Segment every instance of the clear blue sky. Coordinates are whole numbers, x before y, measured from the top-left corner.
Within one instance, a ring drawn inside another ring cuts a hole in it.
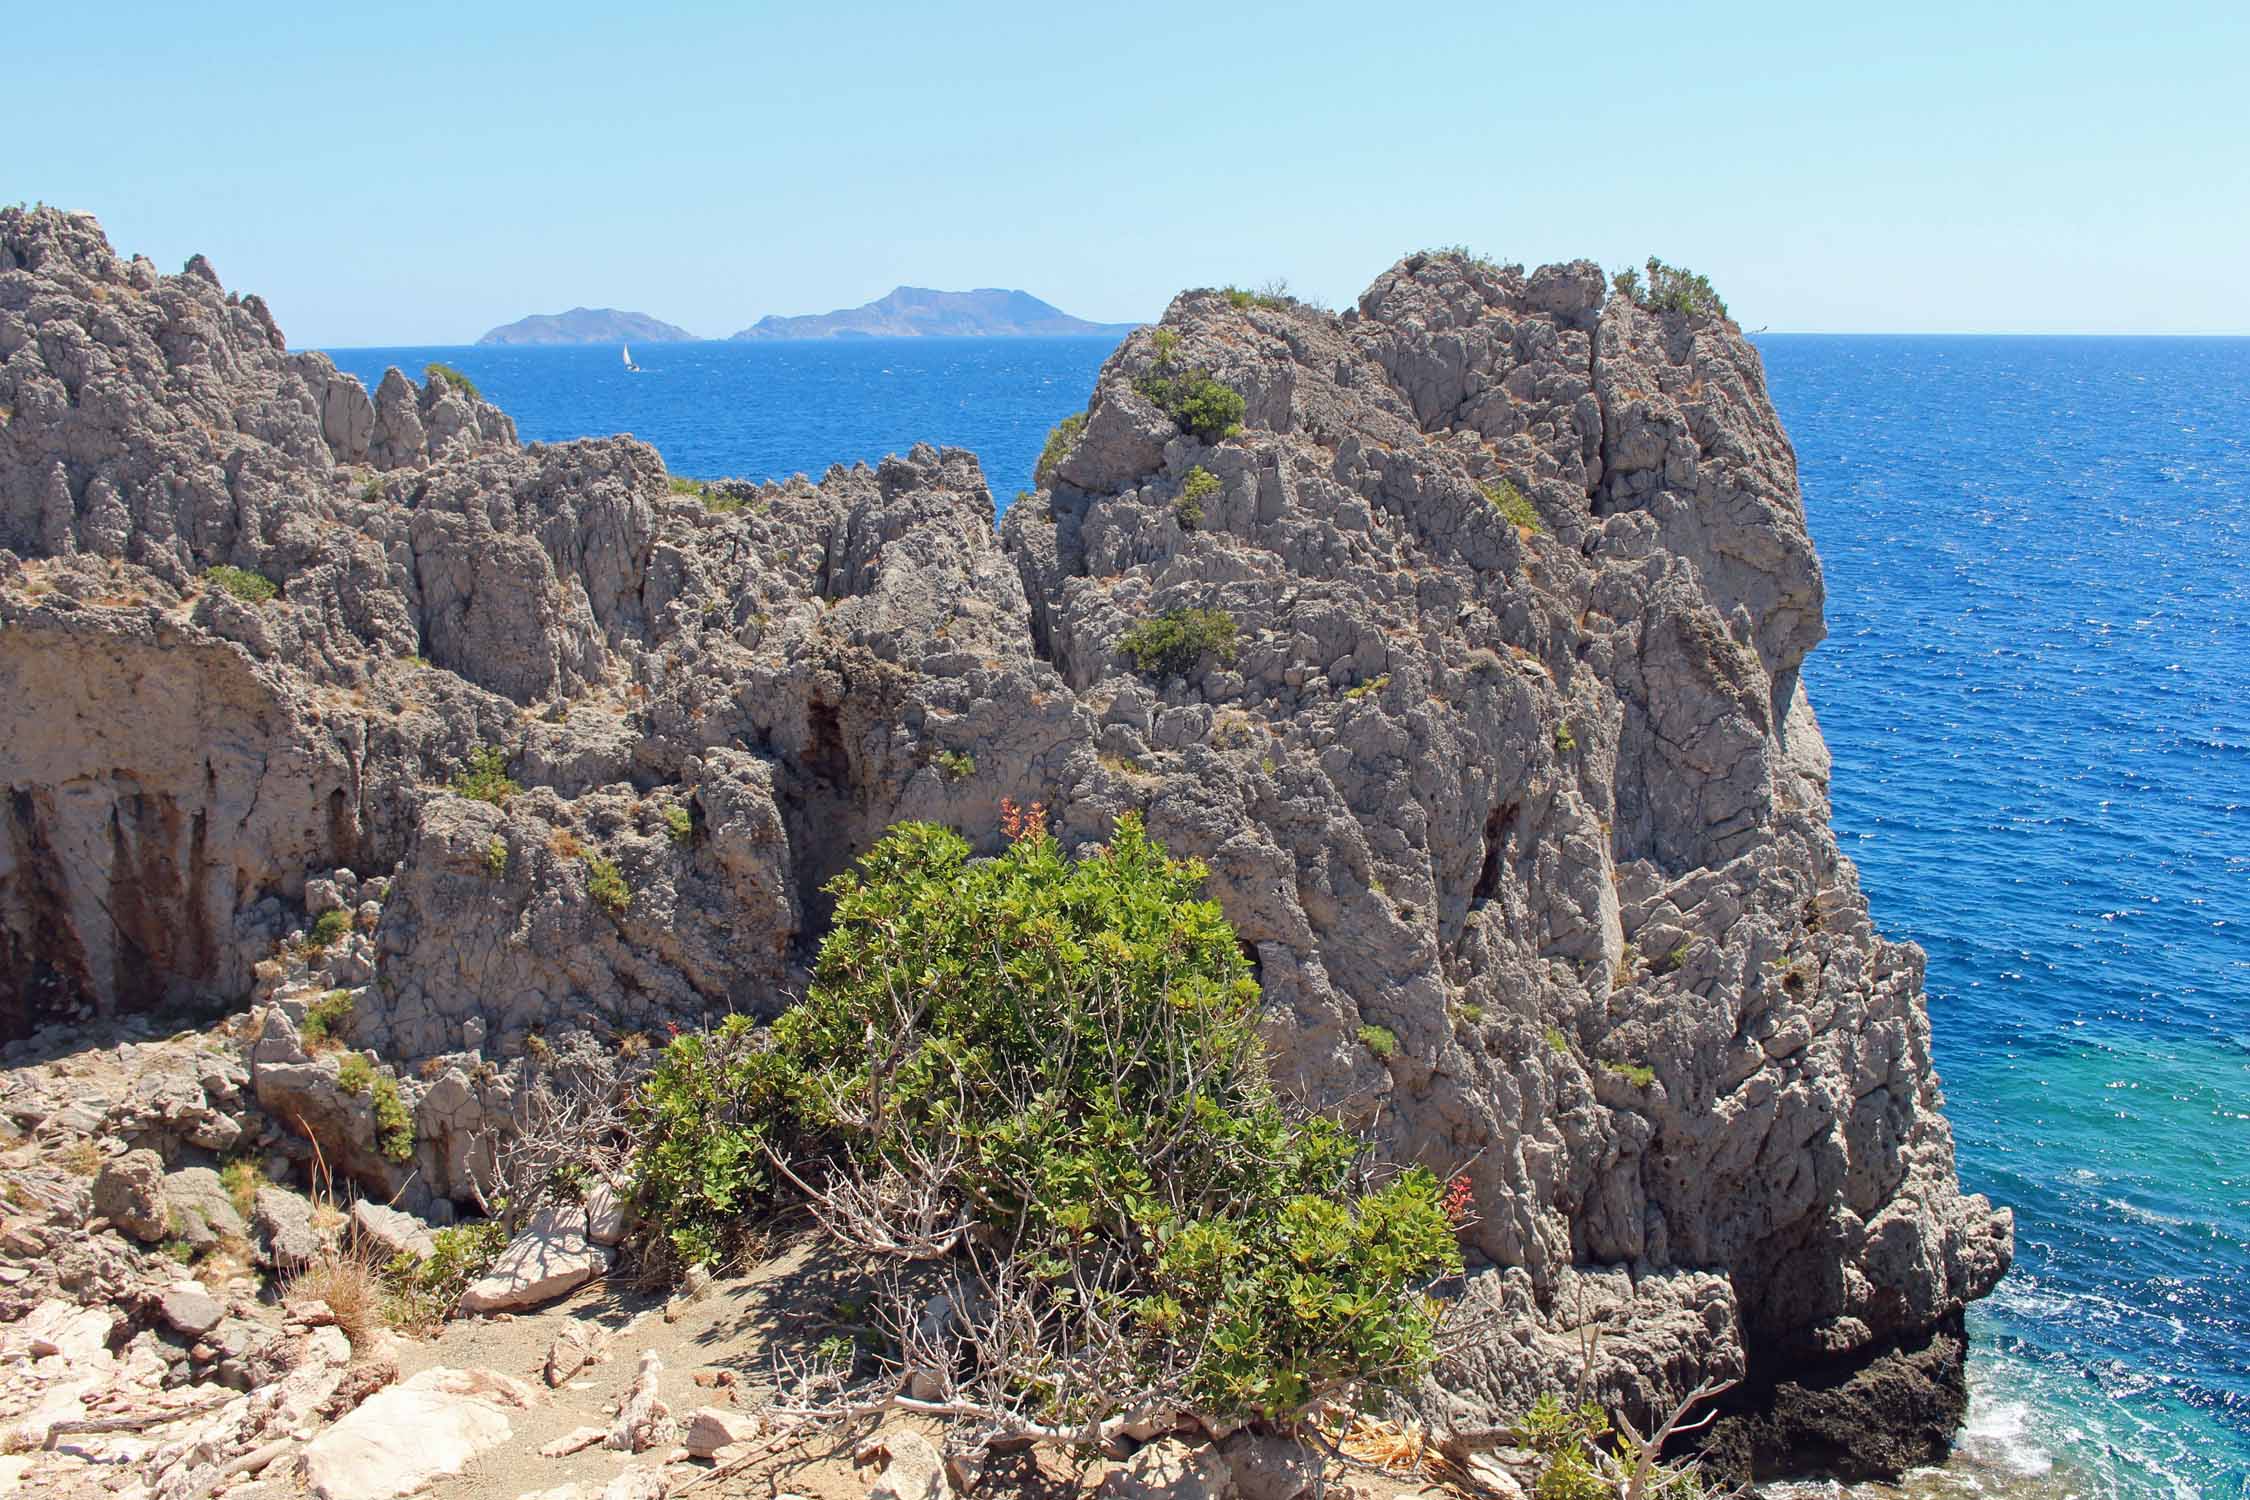
[[[1746,326],[1809,330],[2250,332],[2250,4],[1936,4],[1298,6],[603,5],[491,3],[362,6],[21,3],[5,20],[11,130],[0,195],[95,211],[121,250],[147,253],[167,270],[204,251],[230,287],[265,294],[295,346],[467,341],[495,323],[579,304],[630,307],[717,336],[760,317],[861,303],[899,284],[1021,286],[1091,319],[1152,318],[1181,286],[1275,278],[1340,306],[1407,249],[1459,241],[1504,259],[1634,262],[1653,252],[1711,274]]]

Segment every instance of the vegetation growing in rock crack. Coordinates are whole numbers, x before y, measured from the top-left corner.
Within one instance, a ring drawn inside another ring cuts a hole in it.
[[[1370,1023],[1359,1025],[1356,1032],[1359,1041],[1380,1060],[1387,1060],[1395,1055],[1398,1049],[1398,1041],[1395,1033],[1388,1028]]]
[[[469,1284],[484,1274],[506,1245],[509,1235],[503,1222],[495,1218],[435,1230],[430,1255],[418,1261],[411,1253],[395,1256],[383,1270],[388,1293],[387,1320],[398,1326],[419,1331],[443,1322]]]
[[[610,859],[598,853],[588,851],[581,856],[586,869],[589,893],[594,901],[613,916],[621,916],[631,904],[631,893],[618,866]]]
[[[1200,465],[1191,468],[1172,507],[1175,516],[1184,530],[1197,530],[1204,520],[1206,503],[1216,499],[1221,490],[1221,484],[1215,475]]]
[[[207,582],[245,603],[263,604],[278,597],[279,585],[264,574],[232,565],[220,564],[206,569],[203,576]]]
[[[1142,672],[1160,677],[1183,676],[1196,668],[1207,653],[1223,664],[1231,664],[1237,656],[1237,626],[1232,614],[1220,609],[1178,608],[1133,625],[1119,639],[1118,650]]]
[[[1201,367],[1180,368],[1177,363],[1178,334],[1168,329],[1158,329],[1152,340],[1156,353],[1152,366],[1135,381],[1135,390],[1159,408],[1173,422],[1210,444],[1239,433],[1247,404],[1242,394],[1214,378]]]
[[[504,838],[495,833],[488,842],[482,857],[486,871],[494,879],[504,878],[507,872],[510,857],[508,844]]]
[[[974,755],[964,751],[946,750],[937,753],[932,759],[947,780],[952,781],[964,780],[975,774],[977,764]]]
[[[303,1042],[309,1048],[317,1047],[337,1038],[349,1026],[354,1010],[354,999],[346,989],[334,989],[327,992],[308,1006],[300,1031]]]
[[[1479,487],[1486,499],[1505,519],[1518,528],[1544,533],[1547,529],[1545,523],[1531,503],[1513,483],[1505,478],[1481,482]]]
[[[310,925],[300,945],[302,955],[309,958],[324,952],[345,937],[351,929],[351,914],[340,908],[333,908],[320,914]]]
[[[662,809],[668,836],[678,846],[687,847],[693,844],[693,815],[688,807],[678,804],[671,804]]]
[[[1086,422],[1085,412],[1069,414],[1051,430],[1035,466],[1034,481],[1037,485],[1048,486],[1054,483],[1056,467],[1067,458],[1079,439]]]
[[[502,806],[521,790],[507,774],[507,755],[498,746],[479,746],[469,752],[465,769],[454,776],[448,784],[448,790],[455,795]]]
[[[1204,868],[1170,858],[1128,815],[1105,846],[1071,859],[1045,831],[1041,810],[1004,806],[1012,841],[998,857],[977,860],[959,834],[927,824],[900,824],[828,888],[837,905],[806,999],[761,1036],[744,1017],[672,1042],[638,1099],[635,1201],[686,1262],[718,1259],[755,1210],[801,1198],[829,1233],[858,1250],[941,1269],[886,1279],[874,1319],[886,1336],[872,1379],[835,1395],[825,1414],[892,1399],[910,1372],[933,1410],[993,1434],[1093,1443],[1146,1409],[1186,1409],[1211,1422],[1292,1418],[1347,1386],[1374,1393],[1411,1383],[1433,1360],[1438,1308],[1425,1288],[1459,1265],[1452,1224],[1428,1171],[1372,1172],[1358,1141],[1334,1122],[1288,1109],[1268,1083],[1256,1024],[1258,992],[1230,925],[1203,892]]]
[[[481,393],[477,386],[459,369],[441,362],[430,362],[425,367],[425,379],[442,382],[455,391],[472,399],[481,399]]]

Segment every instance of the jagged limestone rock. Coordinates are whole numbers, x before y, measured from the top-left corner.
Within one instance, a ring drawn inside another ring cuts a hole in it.
[[[625,438],[518,448],[506,417],[443,381],[387,376],[363,410],[317,355],[289,355],[261,305],[226,295],[206,265],[174,278],[117,258],[84,217],[0,209],[0,988],[5,1026],[249,990],[295,1013],[333,987],[352,997],[348,1042],[390,1062],[417,1135],[410,1164],[340,1117],[346,1169],[419,1211],[478,1201],[526,1053],[574,1032],[617,1049],[728,1010],[771,1015],[801,983],[828,916],[822,885],[901,818],[950,822],[993,849],[999,800],[1042,803],[1067,846],[1100,839],[1131,808],[1176,852],[1198,857],[1257,966],[1278,1077],[1373,1127],[1389,1155],[1466,1175],[1476,1210],[1467,1303],[1495,1321],[1426,1393],[1439,1421],[1476,1426],[1575,1379],[1582,1321],[1602,1321],[1596,1390],[1643,1421],[1710,1375],[1746,1374],[1730,1452],[1756,1454],[1850,1430],[1813,1397],[1885,1367],[1929,1401],[1870,1400],[1869,1464],[1936,1451],[1959,1412],[1959,1317],[2009,1263],[2011,1220],[1959,1190],[1930,1054],[1919,951],[1881,939],[1827,823],[1828,760],[1799,669],[1823,632],[1821,575],[1756,352],[1730,324],[1616,300],[1589,262],[1522,270],[1440,253],[1400,261],[1346,313],[1191,292],[1114,354],[1050,483],[992,525],[992,498],[971,455],[931,448],[803,481],[672,496],[655,453]],[[1234,651],[1145,671],[1120,648],[1135,624],[1191,607],[1232,616]],[[1243,396],[1242,431],[1208,440],[1180,427],[1148,393],[1195,371]],[[308,951],[339,870],[384,887],[367,930]],[[270,1017],[252,1060],[279,1085],[312,1060]],[[519,791],[468,781],[453,789],[476,751],[496,752]]]

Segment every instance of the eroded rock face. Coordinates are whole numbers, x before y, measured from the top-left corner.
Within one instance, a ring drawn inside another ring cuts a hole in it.
[[[381,1056],[415,1127],[411,1162],[384,1153],[369,1106],[308,1119],[330,1161],[413,1209],[478,1200],[516,1065],[570,1042],[632,1050],[670,1024],[785,1005],[827,921],[822,884],[901,818],[945,821],[994,848],[999,799],[1044,803],[1066,845],[1098,840],[1134,808],[1173,850],[1199,857],[1257,965],[1279,1075],[1373,1126],[1388,1153],[1469,1177],[1477,1215],[1468,1301],[1497,1329],[1444,1370],[1429,1399],[1440,1419],[1473,1426],[1576,1379],[1582,1320],[1601,1320],[1597,1389],[1643,1418],[1710,1375],[1741,1374],[1757,1420],[1723,1441],[1748,1466],[1802,1436],[1859,1461],[1830,1394],[1858,1386],[1894,1426],[1873,1468],[1940,1446],[1959,1410],[1957,1343],[1935,1343],[2008,1264],[2010,1220],[1959,1191],[1930,1056],[1918,950],[1882,941],[1827,825],[1827,756],[1798,669],[1823,632],[1821,578],[1757,355],[1731,325],[1618,302],[1590,263],[1518,271],[1444,254],[1401,261],[1343,316],[1192,292],[1113,355],[1055,480],[992,526],[992,498],[971,455],[935,448],[791,484],[672,495],[654,452],[625,438],[520,449],[503,415],[446,383],[389,375],[371,399],[316,356],[291,355],[256,301],[114,257],[89,220],[0,210],[0,914],[0,1025],[195,996],[274,1002],[250,1059],[257,1097],[316,1109],[335,1072],[297,1034],[316,999],[348,998],[347,1044]],[[1118,649],[1134,623],[1189,606],[1232,614],[1238,649],[1155,679]],[[1243,431],[1206,444],[1142,395],[1143,376],[1195,369],[1244,395]],[[496,753],[521,790],[449,791],[478,749]],[[264,572],[280,597],[245,601],[204,578],[219,563]],[[310,952],[316,910],[352,919]]]

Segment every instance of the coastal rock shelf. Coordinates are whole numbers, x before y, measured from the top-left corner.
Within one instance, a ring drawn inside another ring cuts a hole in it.
[[[1477,1215],[1465,1300],[1507,1331],[1451,1356],[1428,1399],[1453,1424],[1488,1424],[1577,1381],[1587,1322],[1602,1325],[1591,1379],[1604,1401],[1645,1416],[1715,1375],[1743,1378],[1712,1442],[1737,1471],[1891,1472],[1941,1452],[1961,1414],[1962,1312],[2009,1264],[2010,1215],[1960,1191],[1930,1053],[1919,950],[1882,940],[1828,826],[1828,758],[1798,668],[1823,635],[1821,575],[1757,355],[1725,319],[1636,306],[1584,261],[1526,272],[1448,253],[1408,256],[1340,316],[1279,299],[1192,291],[1111,356],[1083,419],[999,526],[976,458],[936,448],[782,485],[671,485],[656,453],[625,437],[521,447],[507,418],[453,378],[388,375],[372,397],[318,354],[291,354],[261,301],[227,294],[200,257],[177,277],[114,254],[89,218],[9,208],[0,219],[0,1017],[5,1033],[195,1002],[273,1002],[246,1053],[251,1097],[319,1134],[326,1162],[416,1212],[473,1204],[522,1059],[787,1004],[825,925],[824,883],[901,818],[943,821],[996,848],[1001,799],[1043,803],[1066,846],[1099,840],[1130,809],[1173,851],[1201,859],[1259,974],[1276,1077],[1368,1126],[1389,1156],[1468,1176]],[[321,1003],[382,1063],[410,1141],[304,1041]],[[1207,381],[1240,394],[1240,425],[1182,424],[1181,393]],[[1202,622],[1209,650],[1133,651],[1164,620]]]

